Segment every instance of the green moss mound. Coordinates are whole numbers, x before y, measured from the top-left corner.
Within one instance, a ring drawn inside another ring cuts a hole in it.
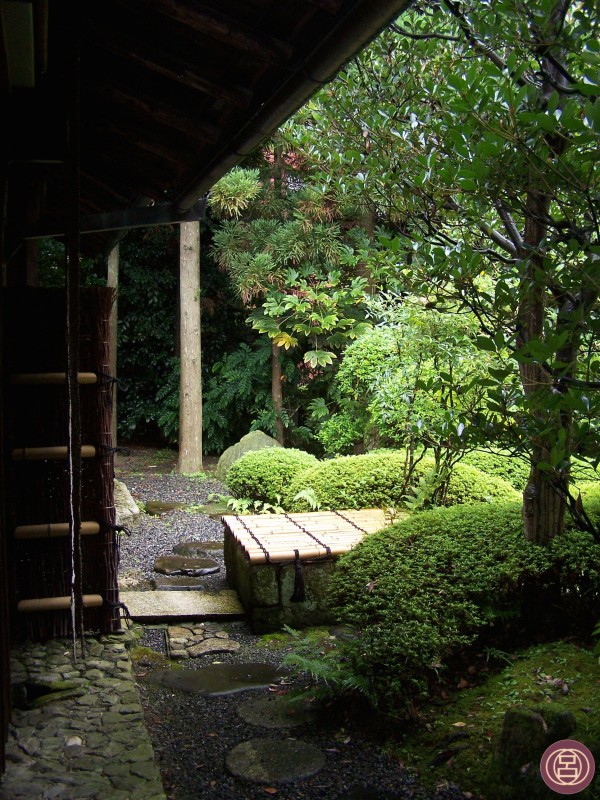
[[[297,474],[318,464],[317,458],[306,452],[297,449],[267,448],[245,454],[231,466],[227,475],[227,484],[231,492],[239,498],[250,498],[277,505]]]
[[[303,472],[297,474],[291,483],[284,499],[287,508],[296,511],[311,510],[304,499],[293,500],[298,493],[306,489],[311,490],[322,509],[364,508],[371,507],[397,507],[403,505],[411,490],[406,477],[404,453],[395,451],[381,451],[363,455],[341,457],[319,463]],[[445,501],[446,505],[516,499],[516,493],[511,485],[499,478],[490,477],[469,466],[458,464],[453,471]],[[433,460],[424,458],[418,465],[412,477],[412,487],[416,487],[434,468]]]
[[[592,626],[596,620],[593,611],[600,601],[600,546],[591,536],[569,528],[546,549],[524,540],[519,502],[459,506],[429,510],[366,538],[360,545],[340,559],[330,585],[330,599],[340,618],[363,631],[358,641],[347,645],[358,677],[380,704],[404,712],[438,680],[447,661],[473,642],[491,625],[497,631],[512,620],[525,620],[535,604],[535,615],[541,611]],[[586,500],[590,516],[600,519],[600,501],[597,494]],[[544,606],[544,598],[549,591],[557,607]],[[541,616],[535,622],[544,630],[545,621]]]

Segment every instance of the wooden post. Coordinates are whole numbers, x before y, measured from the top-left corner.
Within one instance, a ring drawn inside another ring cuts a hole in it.
[[[181,362],[179,436],[179,456],[178,469],[180,473],[194,473],[202,470],[202,397],[201,374],[201,314],[200,291],[200,222],[189,222],[180,224],[180,356]]]
[[[117,244],[111,251],[108,257],[107,268],[107,286],[115,289],[115,299],[111,311],[109,322],[109,368],[111,376],[116,378],[117,374],[117,347],[118,317],[117,300],[119,277],[119,245]],[[111,428],[112,447],[117,447],[117,385],[113,384],[113,398]]]

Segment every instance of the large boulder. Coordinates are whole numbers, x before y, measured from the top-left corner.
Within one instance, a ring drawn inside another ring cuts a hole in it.
[[[140,515],[140,510],[130,493],[126,485],[115,478],[114,483],[114,500],[116,511],[116,525],[126,525],[136,516]]]
[[[242,437],[240,441],[226,449],[219,459],[215,473],[216,479],[225,483],[230,466],[236,461],[248,452],[255,451],[271,447],[281,447],[278,441],[259,430],[255,430]]]

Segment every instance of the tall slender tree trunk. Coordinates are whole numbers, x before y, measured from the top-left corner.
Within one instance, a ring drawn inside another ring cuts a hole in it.
[[[200,289],[200,222],[191,222],[180,224],[180,347],[181,369],[180,392],[179,441],[179,457],[178,468],[180,473],[194,473],[202,470],[202,397],[201,374],[201,312]]]
[[[117,244],[109,254],[107,264],[107,286],[115,289],[115,299],[111,311],[109,322],[109,366],[110,374],[113,378],[117,378],[118,307],[118,301],[117,296],[119,280],[119,245]],[[113,384],[113,400],[111,422],[111,438],[113,447],[117,445],[117,383]]]
[[[280,356],[280,349],[276,343],[272,341],[272,356],[271,360],[272,370],[272,403],[276,418],[275,422],[276,426],[276,437],[278,442],[282,445],[284,444],[284,427],[282,418],[283,404],[282,375]]]
[[[544,435],[534,438],[529,479],[523,493],[523,520],[526,539],[537,544],[545,545],[564,528],[566,505],[553,474],[540,468],[539,464],[551,462],[550,452],[559,439],[560,431],[564,430],[565,442],[570,436],[570,421],[562,417],[558,411],[551,411],[552,376],[538,361],[526,360],[519,363],[520,377],[525,395],[535,409],[540,429],[548,432]],[[543,193],[535,176],[531,173],[527,204],[527,214],[523,239],[528,253],[526,266],[520,285],[521,297],[517,320],[517,346],[519,350],[533,340],[543,340],[545,334],[547,285],[540,278],[547,270],[543,263],[542,244],[547,231],[544,221],[548,218],[549,198]]]

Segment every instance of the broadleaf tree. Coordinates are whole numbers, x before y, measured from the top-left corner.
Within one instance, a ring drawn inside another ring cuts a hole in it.
[[[567,508],[582,527],[595,532],[570,480],[570,458],[575,453],[597,465],[600,460],[600,360],[596,345],[600,272],[598,156],[600,129],[598,18],[587,3],[567,0],[423,1],[415,4],[306,107],[285,131],[291,143],[318,168],[326,191],[345,200],[353,194],[373,209],[398,287],[424,296],[443,309],[472,312],[479,322],[478,345],[506,362],[486,380],[490,413],[471,434],[499,439],[529,456],[532,470],[522,500],[525,537],[543,545],[562,531]]]

